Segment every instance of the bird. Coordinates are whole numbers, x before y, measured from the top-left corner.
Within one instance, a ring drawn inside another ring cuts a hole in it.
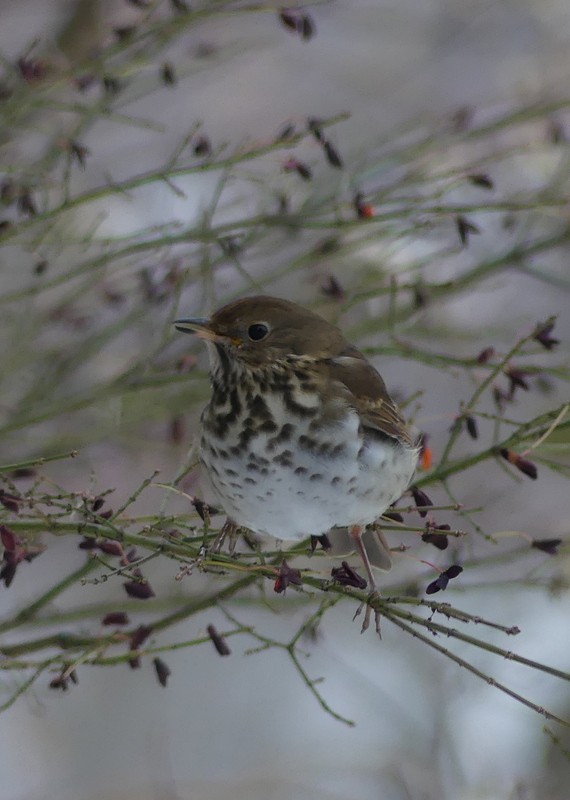
[[[378,371],[356,347],[347,341],[340,329],[310,310],[288,300],[261,295],[242,298],[223,306],[209,317],[178,318],[174,323],[177,331],[194,334],[205,342],[209,354],[211,396],[201,415],[200,459],[215,495],[231,526],[248,528],[255,533],[289,541],[302,540],[310,536],[335,538],[335,532],[347,530],[365,569],[372,595],[379,594],[362,535],[407,489],[416,470],[419,447]],[[382,567],[391,566],[386,543],[380,534],[377,543],[384,554]],[[368,603],[362,630],[369,626],[370,607]],[[379,614],[375,611],[376,627],[380,634]]]

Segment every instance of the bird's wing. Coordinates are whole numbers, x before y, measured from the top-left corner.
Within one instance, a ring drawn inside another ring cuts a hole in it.
[[[388,393],[382,377],[360,352],[355,348],[351,347],[340,355],[326,360],[326,369],[328,377],[334,383],[344,385],[348,391],[347,400],[358,412],[365,427],[413,447],[412,437],[397,407]]]

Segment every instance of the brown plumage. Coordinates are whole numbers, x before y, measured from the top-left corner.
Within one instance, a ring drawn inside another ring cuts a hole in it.
[[[314,313],[288,301],[259,295],[225,305],[208,319],[200,318],[177,320],[178,330],[195,333],[208,343],[212,397],[202,416],[201,459],[219,501],[233,523],[280,538],[293,540],[322,535],[337,527],[347,527],[365,566],[370,585],[375,589],[374,578],[361,539],[365,527],[376,520],[410,483],[418,456],[410,433],[381,376],[360,351],[347,341],[339,329]],[[377,538],[378,547],[385,545],[381,537]],[[383,566],[390,564],[388,552]]]

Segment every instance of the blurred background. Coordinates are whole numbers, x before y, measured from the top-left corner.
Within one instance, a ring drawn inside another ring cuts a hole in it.
[[[170,330],[175,316],[203,315],[237,295],[265,292],[299,301],[319,311],[365,348],[428,441],[438,462],[459,409],[485,375],[461,365],[491,345],[501,355],[550,315],[557,315],[555,352],[536,345],[516,367],[529,369],[506,414],[520,424],[557,407],[568,399],[568,176],[570,15],[563,0],[484,2],[472,0],[344,0],[283,11],[275,4],[161,2],[0,0],[2,214],[0,218],[2,464],[15,464],[78,449],[78,456],[42,466],[43,490],[95,497],[112,488],[109,503],[118,508],[156,469],[167,484],[183,469],[208,389],[204,352]],[[356,724],[351,728],[323,710],[282,649],[247,655],[257,643],[244,636],[228,638],[232,656],[221,659],[210,644],[165,653],[171,673],[167,688],[160,687],[150,665],[78,668],[80,684],[64,693],[49,688],[46,674],[0,716],[2,795],[7,800],[121,800],[345,798],[495,798],[568,800],[570,740],[565,729],[545,720],[385,621],[382,640],[360,633],[351,602],[341,602],[327,613],[314,640],[305,642],[303,667],[333,711]],[[519,547],[530,538],[568,538],[568,440],[560,437],[549,450],[536,450],[539,478],[535,483],[488,460],[456,476],[450,496],[437,483],[427,489],[436,506],[463,503],[474,515],[437,512],[437,521],[469,532],[446,553],[415,546],[414,555],[445,566],[457,558],[475,564],[441,599],[522,632],[512,640],[495,630],[485,640],[560,670],[570,669],[568,544],[554,557]],[[570,718],[570,694],[565,682],[458,642],[440,641],[480,670],[565,719]],[[2,588],[0,613],[5,620],[84,561],[75,537],[45,537],[42,557],[21,567],[9,592]],[[98,609],[127,608],[137,620],[137,601],[126,601],[120,581],[73,586],[47,607],[43,629],[93,633]],[[227,608],[244,624],[286,643],[309,613],[293,591],[285,597],[269,592],[235,599]],[[147,566],[157,598],[141,611],[140,621],[223,584],[216,576],[195,574],[175,583],[179,564],[164,558]],[[201,637],[209,623],[228,631],[223,610],[209,609],[157,637],[161,646]],[[132,505],[138,516],[188,511],[186,501],[152,485]],[[427,571],[404,553],[382,582],[387,594],[402,592]],[[496,422],[481,416],[477,442],[462,435],[453,454],[465,458],[495,441]],[[307,130],[307,118],[321,120],[342,170]],[[2,703],[16,692],[23,676],[5,670],[0,683]],[[199,478],[192,472],[183,483],[185,491],[202,495]],[[490,396],[480,409],[491,416],[496,409]],[[412,538],[388,534],[394,547]]]

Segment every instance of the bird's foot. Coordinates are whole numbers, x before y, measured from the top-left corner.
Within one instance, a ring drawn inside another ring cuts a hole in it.
[[[355,613],[353,621],[361,614],[363,609],[365,608],[364,618],[361,629],[361,633],[364,633],[369,627],[372,614],[374,612],[375,628],[376,632],[381,639],[381,628],[380,624],[381,616],[380,611],[371,604],[380,598],[378,592],[375,588],[369,595],[367,601],[360,604]]]
[[[239,527],[232,520],[227,519],[217,536],[211,548],[211,553],[216,554],[220,553],[221,550],[227,538],[228,540],[228,551],[231,556],[235,550],[239,534]]]

